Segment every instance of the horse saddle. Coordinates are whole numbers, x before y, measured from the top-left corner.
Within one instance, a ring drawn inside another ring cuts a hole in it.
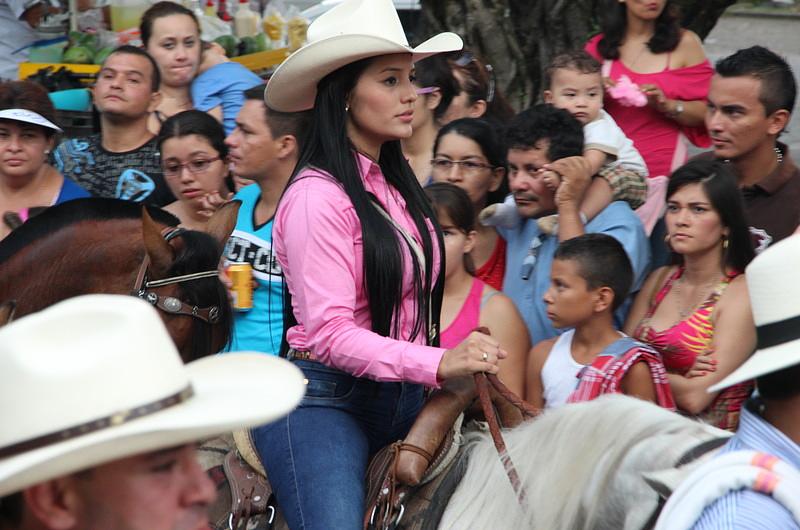
[[[441,389],[434,391],[426,402],[406,438],[381,450],[370,463],[367,475],[367,507],[364,520],[364,530],[425,529],[437,527],[447,503],[466,469],[467,459],[463,454],[461,440],[461,424],[466,414],[476,414],[472,407],[478,397],[485,418],[499,451],[504,455],[505,451],[499,426],[514,427],[527,418],[535,416],[538,412],[511,392],[494,376],[475,374],[475,376],[448,380]],[[510,473],[516,474],[512,465],[508,475],[514,485],[515,480]]]

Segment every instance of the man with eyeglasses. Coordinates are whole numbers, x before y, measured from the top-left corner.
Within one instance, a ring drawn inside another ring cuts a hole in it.
[[[591,180],[590,169],[582,156],[584,136],[581,123],[567,111],[542,103],[520,113],[512,120],[506,131],[506,142],[509,171],[509,185],[516,208],[511,219],[492,216],[496,207],[490,206],[481,213],[481,221],[485,224],[495,225],[507,243],[507,259],[503,290],[516,304],[525,321],[533,344],[560,334],[549,320],[543,297],[550,285],[550,272],[554,254],[560,242],[587,233],[604,233],[616,238],[623,246],[632,264],[634,279],[631,293],[638,291],[648,272],[650,260],[649,244],[640,220],[625,202],[614,201],[585,225],[580,213],[580,201]],[[556,234],[550,235],[543,233],[536,222],[538,218],[556,213],[560,216]],[[631,300],[630,296],[615,313],[615,324],[620,328],[624,322]],[[547,171],[555,172],[561,179],[557,189],[548,188],[544,178]]]
[[[251,264],[253,277],[259,287],[253,292],[253,308],[248,311],[236,312],[230,349],[254,351],[278,355],[281,343],[283,330],[283,274],[272,249],[272,233],[273,219],[278,202],[297,163],[302,138],[308,126],[310,116],[308,112],[288,113],[278,112],[268,108],[264,102],[265,84],[244,91],[245,101],[235,121],[236,126],[225,141],[229,148],[228,159],[235,174],[254,183],[239,190],[234,199],[241,201],[236,225],[224,251],[227,264],[246,263]]]
[[[159,70],[152,58],[141,48],[125,45],[115,49],[104,61],[92,91],[94,103],[100,116],[101,133],[64,140],[53,153],[56,168],[66,177],[76,182],[95,197],[117,198],[161,207],[175,200],[163,177],[159,153],[154,136],[148,131],[147,124],[150,115],[161,100]]]

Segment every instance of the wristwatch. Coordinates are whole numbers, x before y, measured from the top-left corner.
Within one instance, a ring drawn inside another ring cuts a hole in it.
[[[684,106],[683,101],[679,100],[676,100],[676,102],[674,110],[666,114],[672,118],[676,118],[682,114],[684,110]]]

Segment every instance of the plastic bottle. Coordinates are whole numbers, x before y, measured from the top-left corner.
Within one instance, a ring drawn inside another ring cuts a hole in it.
[[[249,0],[239,0],[239,5],[234,17],[234,34],[239,38],[256,36],[259,33],[260,19],[259,15],[250,9]]]
[[[207,0],[205,5],[204,14],[205,16],[212,17],[216,17],[217,13],[215,5],[214,0]]]
[[[188,8],[192,10],[192,11],[199,20],[204,14],[204,12],[201,6],[200,0],[190,0]]]

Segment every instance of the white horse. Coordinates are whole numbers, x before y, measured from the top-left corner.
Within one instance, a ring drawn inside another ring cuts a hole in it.
[[[549,412],[503,434],[510,454],[526,491],[526,507],[520,505],[499,459],[489,433],[478,432],[468,435],[466,448],[469,456],[468,470],[450,500],[438,528],[449,530],[472,528],[501,530],[510,529],[576,530],[641,529],[647,524],[658,505],[658,495],[645,481],[644,474],[673,468],[681,457],[698,445],[712,439],[729,437],[730,433],[684,417],[644,401],[620,395],[609,395],[590,402],[568,405]]]

